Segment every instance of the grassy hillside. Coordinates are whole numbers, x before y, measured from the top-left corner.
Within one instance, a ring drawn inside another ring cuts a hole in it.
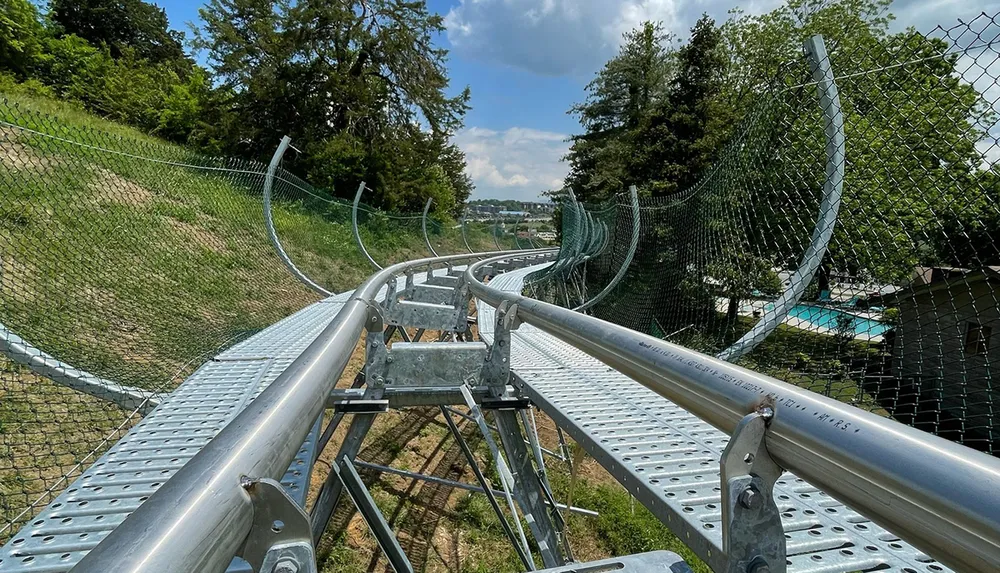
[[[211,355],[320,298],[293,278],[281,263],[264,230],[262,195],[266,166],[258,163],[203,157],[55,101],[17,93],[0,102],[0,323],[41,349],[70,364],[116,382],[156,391],[171,390]],[[138,419],[136,415],[58,386],[0,358],[0,542],[32,514],[31,504],[44,504],[97,455],[103,451]],[[275,187],[273,211],[278,234],[297,265],[321,285],[336,293],[354,287],[373,271],[354,245],[349,210],[339,201],[282,171]],[[419,220],[365,211],[363,232],[375,258],[383,263],[427,255]],[[442,254],[466,250],[451,221],[432,224],[432,238]],[[473,227],[468,236],[475,249],[495,248],[485,229]]]

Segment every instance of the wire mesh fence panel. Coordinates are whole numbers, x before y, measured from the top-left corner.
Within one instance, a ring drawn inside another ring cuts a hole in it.
[[[740,107],[748,110],[712,165],[694,186],[664,195],[640,184],[641,224],[637,250],[622,282],[588,313],[726,359],[990,453],[996,453],[1000,421],[1000,394],[993,386],[993,371],[1000,356],[1000,206],[998,100],[998,29],[995,17],[984,15],[968,23],[924,35],[911,30],[893,35],[826,31],[827,64],[835,82],[821,82],[817,62],[806,57],[784,64],[745,95]],[[585,292],[599,292],[624,262],[622,209],[617,210],[610,244],[599,255],[573,268],[585,278]],[[563,204],[563,251],[586,231],[584,219],[568,216],[569,204]],[[573,304],[572,289],[553,283],[560,304]],[[830,136],[840,122],[843,143]],[[837,107],[829,98],[832,85],[839,93]]]
[[[6,539],[69,483],[185,377],[218,351],[318,299],[283,268],[265,232],[261,195],[267,167],[253,162],[203,157],[135,135],[119,135],[75,123],[74,118],[47,116],[4,100],[0,105],[0,308],[0,516],[0,541]],[[308,242],[322,232],[294,236],[293,230],[314,223],[298,206],[290,188],[278,185],[274,211],[295,255],[315,255],[316,246]]]
[[[249,161],[201,156],[115,126],[71,113],[48,115],[3,99],[0,110],[0,542],[5,541],[192,372],[213,355],[319,299],[323,291],[342,292],[358,286],[373,270],[354,240],[352,203],[311,186],[278,164],[268,193],[268,166]],[[359,234],[373,258],[383,265],[427,256],[421,214],[394,215],[363,204],[358,207]],[[465,252],[465,242],[479,251],[495,250],[492,225],[471,224],[463,232],[460,223],[433,214],[428,219],[428,236],[443,254]],[[268,196],[275,237],[269,236],[264,197]],[[320,287],[312,290],[292,275],[295,270]]]

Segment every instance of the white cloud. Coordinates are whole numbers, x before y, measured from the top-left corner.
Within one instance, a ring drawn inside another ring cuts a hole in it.
[[[890,7],[890,11],[897,18],[892,25],[892,31],[900,31],[909,27],[913,27],[920,32],[929,33],[939,25],[946,29],[958,25],[960,20],[964,22],[972,22],[984,12],[993,14],[1000,10],[1000,1],[994,0],[977,1],[965,0],[896,0]],[[981,29],[989,18],[984,18],[979,21]],[[969,42],[972,37],[967,37],[962,39]]]
[[[450,10],[446,17],[449,41],[459,53],[471,57],[521,68],[545,75],[564,75],[594,71],[615,52],[620,44],[622,34],[645,20],[660,20],[670,29],[678,25],[678,5],[700,3],[681,0],[460,0],[460,4]]]
[[[719,22],[726,20],[730,9],[739,8],[748,14],[760,14],[778,7],[785,0],[460,0],[445,16],[448,38],[456,53],[485,62],[502,64],[545,75],[579,75],[594,72],[616,52],[621,43],[622,34],[634,28],[644,20],[662,21],[666,30],[685,40],[692,25],[702,13],[707,13]],[[958,19],[970,22],[982,12],[995,13],[1000,10],[1000,0],[896,0],[888,9],[897,17],[891,28],[896,32],[910,26],[927,33],[939,24],[947,28],[958,23]]]
[[[537,200],[540,193],[550,189],[561,187],[568,168],[561,160],[568,150],[567,135],[528,128],[516,127],[501,131],[472,127],[457,133],[454,140],[466,154],[467,171],[477,186],[472,198],[488,198],[515,199],[528,201]]]

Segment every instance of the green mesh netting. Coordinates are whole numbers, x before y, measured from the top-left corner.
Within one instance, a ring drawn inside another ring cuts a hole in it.
[[[713,165],[693,188],[654,198],[640,185],[638,242],[631,248],[634,210],[626,190],[607,205],[581,205],[568,200],[562,207],[562,249],[555,265],[528,278],[530,293],[572,308],[598,297],[622,270],[624,278],[586,312],[618,324],[733,361],[784,380],[994,454],[1000,437],[1000,393],[994,388],[993,371],[1000,360],[1000,181],[996,89],[997,59],[995,18],[988,16],[925,36],[914,33],[897,37],[890,46],[829,46],[829,60],[839,93],[845,144],[829,150],[824,130],[837,110],[822,105],[807,59],[790,63],[752,93],[743,107],[749,111]],[[846,157],[839,205],[823,193],[833,187],[827,164],[836,151]],[[608,226],[610,241],[595,253],[582,252],[595,227],[579,210]],[[821,216],[836,214],[832,235],[811,258],[806,251],[822,234]],[[773,331],[762,327],[769,316],[775,316]]]

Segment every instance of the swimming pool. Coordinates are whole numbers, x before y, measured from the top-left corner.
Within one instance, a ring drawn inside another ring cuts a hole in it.
[[[890,327],[879,321],[830,307],[801,304],[792,308],[788,316],[809,323],[818,327],[834,331],[845,328],[853,332],[854,336],[864,338],[881,337]]]

